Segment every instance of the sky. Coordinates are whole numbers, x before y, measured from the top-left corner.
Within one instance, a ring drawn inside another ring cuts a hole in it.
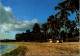
[[[46,22],[47,22],[47,18],[51,15],[55,15],[58,11],[57,9],[55,12],[54,7],[58,5],[59,2],[63,2],[60,0],[1,0],[0,9],[0,39],[14,39],[15,38],[15,34],[18,33],[24,32],[28,29],[32,29],[33,25],[36,23],[42,24]],[[71,15],[69,18],[70,20],[74,20],[75,18],[75,14],[76,13],[72,14]]]

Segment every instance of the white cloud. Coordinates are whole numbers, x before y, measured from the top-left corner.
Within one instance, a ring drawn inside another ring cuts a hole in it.
[[[4,8],[6,11],[11,12],[11,8],[9,7],[4,7]]]
[[[1,24],[2,29],[10,30],[14,31],[12,30],[18,31],[22,31],[27,29],[31,29],[35,23],[39,23],[37,19],[35,19],[31,21],[22,21],[18,23],[18,22],[14,24],[10,23],[5,24],[7,23]]]
[[[9,11],[6,11],[6,9],[0,5],[0,24],[7,23],[15,23],[15,20],[13,15],[12,12],[7,9]]]
[[[32,21],[24,20],[26,21],[15,21],[14,16],[11,11],[11,8],[9,7],[2,7],[0,4],[0,12],[1,10],[0,15],[1,13],[0,18],[0,23],[1,31],[4,32],[13,31],[13,30],[17,31],[21,31],[32,28],[35,23],[39,23],[37,19],[33,19]]]
[[[13,32],[11,31],[15,32],[16,30],[16,32],[21,31],[25,31],[27,29],[31,29],[35,23],[39,23],[37,19],[33,19],[32,21],[24,20],[26,21],[16,21],[13,14],[12,15],[11,8],[9,7],[3,7],[1,4],[0,7],[0,32],[4,32],[2,33],[0,33],[0,39],[3,39],[8,38],[13,39],[10,37],[12,37],[10,32]],[[7,34],[6,35],[6,33],[7,33]],[[7,36],[7,37],[6,38],[6,36]]]

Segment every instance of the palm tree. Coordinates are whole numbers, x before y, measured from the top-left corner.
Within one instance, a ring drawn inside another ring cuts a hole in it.
[[[71,21],[70,31],[73,35],[74,38],[75,31],[76,23],[73,19],[73,21]]]
[[[48,29],[47,24],[48,23],[44,23],[43,25],[42,23],[42,30],[45,32],[47,32]]]
[[[52,39],[52,43],[53,41],[53,36],[52,38],[53,33],[53,29],[52,28],[53,24],[52,19],[55,17],[52,15],[48,17],[50,18],[47,19],[48,28],[50,29],[50,36]]]
[[[66,9],[72,12],[73,13],[75,12],[78,13],[75,11],[79,11],[79,0],[66,0],[58,4],[58,6],[63,7],[64,6],[68,8]]]
[[[47,20],[48,28],[50,28],[50,34],[52,38],[52,41],[55,40],[58,35],[57,33],[58,25],[58,18],[54,17],[56,16],[51,15]],[[53,33],[55,36],[53,40]]]
[[[68,19],[68,15],[69,16],[71,15],[65,10],[68,8],[63,5],[62,7],[58,6],[55,7],[55,10],[59,9],[60,11],[55,15],[58,16],[59,14],[59,20],[62,20],[59,22],[64,23],[64,27],[66,35],[66,42],[67,40],[67,34],[66,23]]]
[[[50,18],[47,19],[48,28],[50,28],[50,31],[53,32],[52,27],[53,26],[52,23],[53,25],[52,19],[55,17],[52,15],[48,17]]]
[[[67,20],[66,25],[66,27],[68,31],[67,32],[71,31],[70,30],[71,22],[70,20]]]
[[[79,0],[66,0],[58,4],[58,6],[63,7],[63,5],[68,8],[65,10],[71,11],[73,14],[75,11],[76,14],[76,18],[79,23],[79,17],[78,19],[79,15]]]
[[[33,27],[33,31],[32,31],[34,36],[34,40],[36,40],[36,37],[38,40],[42,38],[38,38],[40,37],[40,25],[37,23],[35,23]],[[37,35],[38,35],[39,36],[37,36]]]
[[[77,24],[78,22],[78,27],[79,25],[79,14],[77,14],[76,19],[75,17]]]
[[[46,40],[47,38],[48,28],[47,23],[44,23],[42,26],[42,30],[44,33]]]

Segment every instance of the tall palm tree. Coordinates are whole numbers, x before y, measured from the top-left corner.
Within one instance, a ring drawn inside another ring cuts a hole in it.
[[[73,19],[73,21],[71,21],[70,31],[73,35],[73,37],[74,37],[76,25],[76,23]]]
[[[78,19],[79,15],[79,0],[66,0],[58,4],[58,6],[63,7],[63,5],[68,8],[65,10],[71,11],[73,14],[75,11],[76,14],[76,18],[79,23],[79,17]]]
[[[47,23],[43,23],[45,24],[42,24],[42,30],[44,33],[46,40],[47,38],[48,28]]]
[[[68,11],[69,9],[72,13],[76,11],[79,11],[79,0],[64,0],[64,1],[58,4],[58,6],[63,7],[64,4],[65,8],[66,6]]]
[[[75,17],[77,24],[78,22],[78,27],[79,25],[79,14],[77,14],[76,19]]]
[[[53,21],[51,20],[55,17],[52,15],[48,17],[50,18],[47,19],[48,28],[50,28],[50,31],[53,32],[53,28],[52,30],[53,25]]]
[[[50,36],[52,39],[52,43],[53,41],[53,35],[52,37],[53,33],[53,21],[51,20],[55,17],[52,15],[48,17],[50,18],[47,19],[48,28],[50,29]]]
[[[47,23],[43,23],[45,24],[42,24],[42,29],[46,34],[48,30],[48,28]]]
[[[70,20],[67,20],[66,25],[66,27],[69,33],[70,30],[71,22]]]
[[[50,28],[50,33],[52,34],[50,34],[52,38],[52,40],[54,40],[55,40],[58,35],[57,33],[58,25],[58,18],[54,17],[56,16],[51,15],[47,20],[48,28]],[[55,35],[54,39],[53,38],[53,35]]]
[[[59,14],[59,21],[60,19],[62,23],[63,22],[64,23],[64,27],[66,35],[66,42],[67,40],[67,34],[66,23],[68,19],[68,15],[69,16],[71,15],[65,10],[68,8],[63,5],[62,7],[58,6],[55,7],[55,10],[58,10],[56,9],[61,10],[55,15],[58,16]]]
[[[33,27],[33,31],[32,31],[34,36],[34,40],[36,40],[36,36],[38,40],[42,38],[39,38],[40,34],[40,25],[37,23],[35,23]],[[38,35],[38,36],[37,37],[37,35]]]

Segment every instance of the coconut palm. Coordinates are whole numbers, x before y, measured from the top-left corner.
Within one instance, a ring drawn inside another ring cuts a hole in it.
[[[63,7],[64,6],[68,8],[65,10],[71,11],[73,14],[75,11],[76,14],[76,18],[79,23],[79,17],[78,19],[79,15],[78,17],[79,13],[79,0],[66,0],[58,4],[58,6]]]
[[[52,25],[53,27],[53,21],[51,20],[55,17],[53,15],[49,16],[49,18],[47,20],[48,28],[50,28],[50,31],[53,32]]]
[[[69,32],[71,24],[71,21],[69,20],[67,20],[66,25],[66,27],[68,31]]]
[[[79,14],[77,14],[76,18],[75,18],[77,23],[78,23],[79,26]]]
[[[33,27],[33,31],[32,31],[34,36],[34,40],[36,40],[36,36],[38,39],[38,40],[42,38],[38,38],[40,37],[40,25],[37,23],[35,23]],[[39,36],[37,36],[37,35],[38,35]]]
[[[78,10],[79,12],[79,0],[66,0],[58,4],[58,6],[63,7],[64,6],[68,8],[66,9],[72,12],[72,13],[76,12],[76,14]]]
[[[47,20],[48,27],[50,30],[50,36],[52,39],[52,43],[53,41],[53,21],[51,20],[55,17],[53,15],[49,16],[49,18]]]
[[[75,33],[76,22],[73,20],[72,22],[71,20],[70,32],[71,33],[73,34],[73,38]]]
[[[42,30],[45,32],[47,32],[48,29],[47,24],[48,23],[44,23],[43,25],[42,23]]]
[[[48,28],[50,28],[50,34],[52,38],[53,41],[53,34],[54,36],[54,41],[58,35],[58,25],[59,27],[58,22],[58,18],[54,17],[56,16],[51,15],[47,20]]]
[[[55,15],[58,16],[59,14],[59,20],[62,20],[59,22],[63,22],[64,23],[64,27],[66,35],[66,42],[67,40],[67,34],[66,23],[68,19],[68,15],[69,16],[71,15],[65,10],[68,8],[63,5],[62,7],[58,6],[55,7],[55,10],[58,10],[56,9],[61,10]]]
[[[42,24],[42,30],[45,36],[43,36],[47,39],[48,28],[47,23],[43,23],[45,24]]]

